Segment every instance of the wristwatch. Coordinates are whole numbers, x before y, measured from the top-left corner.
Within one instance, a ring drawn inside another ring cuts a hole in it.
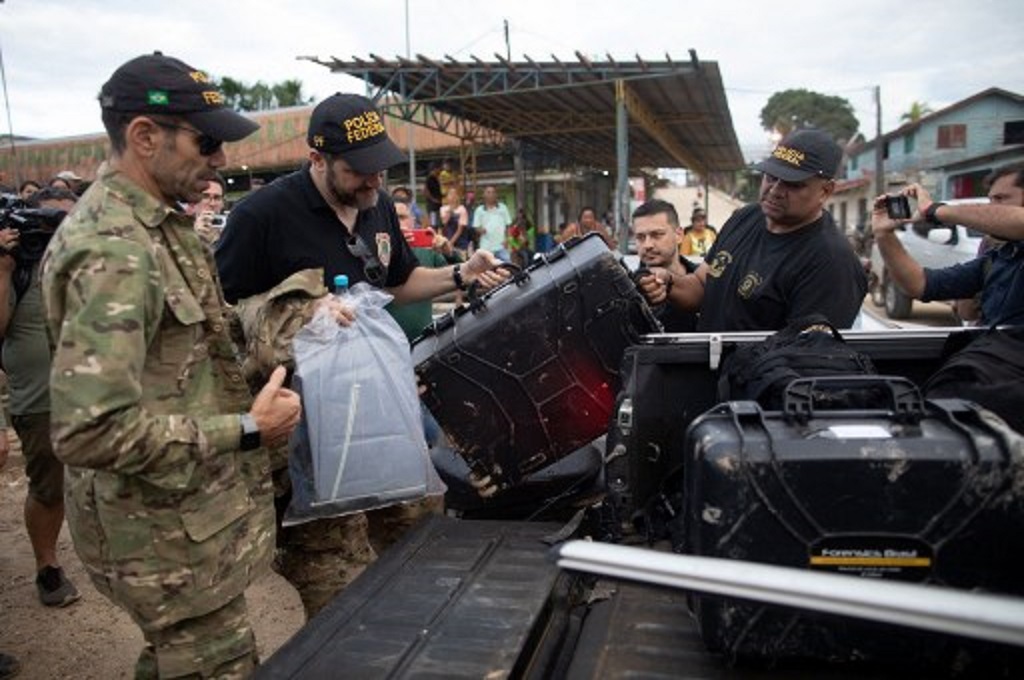
[[[467,287],[461,273],[461,263],[456,263],[452,270],[452,275],[453,281],[457,289],[464,291]]]
[[[945,203],[936,201],[931,203],[925,211],[924,217],[927,222],[936,225],[943,225],[944,223],[937,218],[936,211],[941,207],[946,205]]]
[[[254,418],[248,413],[241,414],[241,425],[240,450],[245,451],[253,450],[261,446],[261,434]]]

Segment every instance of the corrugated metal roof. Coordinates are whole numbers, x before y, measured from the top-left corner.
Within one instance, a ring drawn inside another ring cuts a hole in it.
[[[611,169],[616,165],[616,112],[617,90],[627,104],[629,115],[629,167],[687,167],[702,174],[735,170],[744,166],[716,61],[699,61],[692,50],[688,61],[646,61],[637,56],[635,61],[592,60],[577,51],[577,61],[561,61],[552,54],[552,61],[538,62],[526,56],[524,61],[511,62],[495,54],[497,61],[487,63],[474,56],[465,62],[446,55],[442,61],[424,57],[387,60],[372,54],[368,59],[353,57],[351,61],[302,57],[338,72],[355,76],[377,88],[374,98],[391,113],[444,129],[466,137],[494,142],[494,131],[578,163]]]

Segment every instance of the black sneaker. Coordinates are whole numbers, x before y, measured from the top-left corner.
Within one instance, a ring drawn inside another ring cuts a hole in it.
[[[20,668],[20,664],[16,658],[10,655],[4,653],[0,653],[0,680],[6,680],[7,678],[11,678],[18,674]]]
[[[54,607],[63,607],[75,602],[80,598],[80,594],[72,583],[68,580],[60,567],[46,566],[37,573],[36,584],[40,600],[45,606]]]

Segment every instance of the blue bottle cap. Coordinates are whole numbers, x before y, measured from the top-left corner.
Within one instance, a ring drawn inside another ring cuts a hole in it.
[[[340,274],[335,276],[333,281],[335,290],[347,289],[349,284],[349,280],[347,275]]]

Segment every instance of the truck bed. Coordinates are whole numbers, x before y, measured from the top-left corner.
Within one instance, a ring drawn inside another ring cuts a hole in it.
[[[560,528],[557,524],[435,518],[426,520],[375,563],[344,592],[258,668],[255,678],[404,678],[565,678],[574,679],[657,678],[731,680],[754,678],[890,678],[883,670],[816,665],[769,668],[732,668],[723,659],[706,652],[687,609],[685,592],[560,572],[548,556],[548,538]]]

